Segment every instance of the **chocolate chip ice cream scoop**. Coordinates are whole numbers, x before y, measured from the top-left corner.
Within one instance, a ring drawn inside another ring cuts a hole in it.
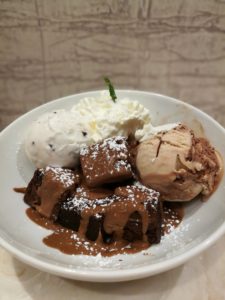
[[[137,149],[136,164],[141,181],[145,185],[159,191],[163,200],[174,201],[187,201],[191,200],[200,194],[207,196],[213,192],[221,177],[223,166],[222,159],[216,150],[212,147],[207,139],[195,137],[194,132],[184,125],[180,125],[168,131],[159,133],[140,144]]]

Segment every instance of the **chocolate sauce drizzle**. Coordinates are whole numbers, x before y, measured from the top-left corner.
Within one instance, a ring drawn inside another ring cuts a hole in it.
[[[112,256],[118,254],[127,254],[136,253],[146,249],[150,247],[149,243],[145,241],[136,241],[131,243],[127,241],[123,240],[113,242],[109,244],[105,243],[99,239],[94,242],[86,239],[82,232],[77,232],[66,228],[46,218],[41,216],[37,211],[32,208],[28,208],[26,211],[27,216],[34,222],[40,226],[53,231],[43,239],[44,244],[50,247],[57,249],[65,254],[76,255],[80,254],[85,255],[90,255],[95,256],[99,254],[99,253],[103,256]],[[182,204],[178,203],[165,203],[163,207],[163,219],[162,228],[163,234],[168,234],[181,223],[184,214],[184,210]]]

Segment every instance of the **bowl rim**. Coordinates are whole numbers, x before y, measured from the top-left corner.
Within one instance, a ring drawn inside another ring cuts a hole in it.
[[[66,267],[52,264],[44,261],[40,258],[37,258],[30,255],[15,247],[7,241],[4,237],[0,236],[0,245],[7,250],[14,256],[25,263],[43,271],[56,275],[77,280],[95,282],[115,282],[132,280],[146,277],[164,272],[176,267],[184,263],[201,252],[205,250],[216,242],[225,232],[225,220],[214,232],[199,244],[195,245],[190,249],[187,252],[179,254],[175,257],[170,258],[165,261],[162,261],[143,266],[132,268],[132,272],[130,269],[120,270],[122,269],[114,270],[108,269],[96,270],[90,270],[70,269]],[[115,91],[130,94],[135,93],[148,96],[150,95],[162,98],[166,101],[184,105],[188,108],[192,109],[196,111],[205,118],[213,123],[220,130],[222,130],[225,137],[225,128],[221,125],[209,115],[200,109],[178,99],[157,93],[146,91],[127,89],[118,89]],[[88,97],[90,94],[103,92],[100,90],[94,90],[70,95],[52,100],[33,109],[24,114],[15,120],[0,132],[0,138],[7,134],[11,127],[15,126],[16,123],[31,113],[35,112],[42,107],[47,107],[52,104],[58,102],[77,96],[82,97]]]

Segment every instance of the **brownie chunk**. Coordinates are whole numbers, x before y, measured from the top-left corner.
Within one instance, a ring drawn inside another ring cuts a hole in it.
[[[34,174],[26,189],[25,196],[24,194],[24,199],[25,203],[26,203],[32,207],[38,206],[41,204],[41,200],[39,195],[37,193],[38,188],[41,186],[43,177],[44,176],[44,172],[41,171],[41,169],[36,169],[38,170],[35,170]]]
[[[67,201],[63,202],[60,207],[57,222],[60,224],[64,227],[77,231],[79,230],[81,217],[80,213],[78,210],[74,209],[73,202],[73,198],[68,198]]]
[[[57,221],[63,226],[72,229],[76,231],[80,231],[90,240],[95,241],[98,237],[100,232],[104,234],[104,230],[102,229],[104,208],[113,201],[113,190],[102,188],[90,188],[86,186],[79,186],[76,190],[74,196],[67,199],[61,203],[58,219]],[[108,241],[108,236],[104,235],[104,239]]]
[[[99,236],[99,232],[101,231],[103,216],[99,214],[94,215],[89,217],[89,222],[87,227],[86,234],[87,239],[94,241],[97,240],[98,236]]]
[[[57,219],[60,203],[73,194],[79,182],[79,175],[69,169],[48,166],[48,167],[36,170],[33,177],[28,185],[26,192],[24,196],[24,201],[32,207],[36,209],[40,214],[48,218],[55,220]]]
[[[95,189],[89,187],[83,186],[77,188],[74,196],[62,203],[59,214],[58,222],[62,225],[80,232],[89,240],[95,241],[100,237],[104,243],[110,243],[114,241],[118,241],[123,239],[132,242],[138,240],[149,241],[151,244],[160,242],[161,234],[162,208],[159,199],[159,193],[142,186],[130,185],[129,186],[119,187],[114,191],[101,188]]]
[[[92,187],[99,186],[103,184],[123,181],[132,178],[133,176],[131,165],[129,161],[130,157],[128,144],[126,138],[118,136],[119,137],[109,138],[104,140],[103,142],[95,144],[91,146],[82,148],[80,155],[81,165],[85,180],[88,186]]]
[[[162,212],[162,204],[159,198],[159,193],[142,185],[139,182],[135,185],[129,186],[119,187],[115,190],[115,194],[123,198],[124,202],[131,201],[133,206],[133,212],[129,216],[129,218],[124,228],[123,239],[127,240],[131,242],[137,240],[147,240],[151,244],[155,244],[160,242],[161,238]]]
[[[142,219],[140,213],[139,214],[136,210],[135,212],[131,214],[124,228],[123,238],[128,241],[131,242],[135,241],[136,240],[141,240],[143,239],[142,224]]]
[[[161,201],[156,201],[153,206],[151,203],[146,203],[146,208],[148,212],[149,219],[148,223],[148,227],[146,233],[147,238],[149,243],[151,244],[155,244],[160,243],[162,232],[162,205]]]

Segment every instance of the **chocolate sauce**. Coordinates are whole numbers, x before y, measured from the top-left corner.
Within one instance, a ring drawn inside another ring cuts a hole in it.
[[[26,211],[27,216],[34,222],[42,227],[53,231],[47,236],[43,240],[44,244],[50,247],[55,248],[66,254],[75,255],[81,254],[86,255],[90,255],[95,256],[100,253],[103,256],[112,256],[118,254],[127,254],[136,253],[149,248],[150,244],[144,241],[137,241],[130,243],[124,240],[114,242],[107,244],[98,239],[94,242],[85,239],[83,233],[74,231],[57,224],[46,218],[41,216],[37,211],[29,207]],[[183,206],[179,203],[165,203],[164,206],[163,221],[162,228],[165,235],[170,232],[179,225],[182,220],[184,213]]]
[[[184,216],[184,208],[182,203],[176,202],[164,202],[163,209],[163,215],[162,228],[162,232],[164,235],[169,233],[180,224]]]
[[[135,253],[148,248],[150,243],[138,241],[131,243],[124,241],[126,240],[114,242],[110,244],[106,244],[98,240],[95,242],[90,241],[84,238],[81,233],[65,228],[58,224],[54,223],[48,219],[42,216],[35,210],[29,207],[26,211],[27,216],[34,222],[44,228],[49,229],[53,231],[50,235],[46,236],[43,240],[44,244],[50,247],[55,248],[66,254],[72,254],[79,255],[77,254],[91,255],[95,256],[100,253],[103,256],[112,256],[116,254],[124,254]]]
[[[16,187],[12,189],[15,191],[15,192],[25,194],[26,190],[26,187]]]

